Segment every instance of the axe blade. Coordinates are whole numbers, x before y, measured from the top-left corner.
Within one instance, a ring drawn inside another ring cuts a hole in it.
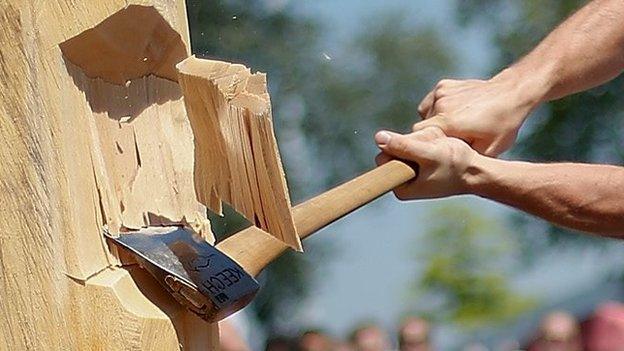
[[[164,227],[146,227],[135,231],[123,232],[116,238],[105,229],[104,234],[111,242],[129,251],[137,260],[177,301],[208,322],[216,322],[245,307],[253,298],[259,289],[259,283],[236,262],[189,229],[182,226],[166,226]]]

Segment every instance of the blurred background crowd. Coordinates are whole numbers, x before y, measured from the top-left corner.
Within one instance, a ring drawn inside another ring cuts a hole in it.
[[[269,266],[259,278],[263,289],[244,313],[248,324],[243,333],[253,350],[262,350],[271,339],[269,350],[296,348],[313,351],[314,344],[341,350],[377,350],[355,345],[362,340],[386,339],[378,349],[397,349],[399,331],[416,330],[416,340],[426,334],[424,345],[434,350],[529,349],[564,342],[572,346],[552,350],[574,350],[579,343],[592,343],[597,334],[609,332],[607,340],[618,340],[621,305],[604,301],[624,301],[624,242],[590,237],[552,226],[531,216],[473,197],[399,203],[390,194],[305,240],[305,254],[287,253]],[[433,85],[442,78],[488,78],[521,57],[586,0],[318,0],[312,1],[296,0],[186,0],[193,54],[242,63],[255,70],[267,73],[276,135],[294,205],[372,167],[377,149],[371,137],[380,128],[406,132],[417,119],[416,106]],[[624,80],[621,76],[606,85],[540,106],[521,131],[516,147],[501,157],[543,162],[560,161],[624,164]],[[241,228],[242,223],[211,217],[218,240]],[[373,316],[376,323],[352,333],[353,326]],[[402,328],[404,315],[421,316]],[[308,326],[321,326],[321,332],[300,333]],[[624,350],[595,347],[591,350]]]
[[[461,351],[513,351],[517,350],[536,351],[619,351],[624,349],[624,304],[610,301],[602,304],[589,315],[581,319],[566,311],[551,311],[544,315],[531,333],[521,340],[511,339],[502,341],[491,349],[478,341],[460,347]],[[392,350],[405,351],[429,351],[440,350],[432,340],[431,335],[436,327],[425,319],[413,315],[402,319],[394,333],[385,330],[375,323],[361,323],[345,338],[338,338],[321,329],[311,329],[303,331],[297,336],[272,336],[266,340],[264,351],[388,351]],[[230,321],[224,321],[221,326],[221,351],[251,351],[250,347],[235,324]]]

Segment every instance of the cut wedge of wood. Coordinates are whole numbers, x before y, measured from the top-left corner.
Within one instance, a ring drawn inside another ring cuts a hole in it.
[[[188,56],[188,31],[184,1],[158,0],[57,0],[53,1],[3,0],[0,5],[0,274],[0,350],[216,350],[219,346],[217,325],[204,322],[181,306],[137,265],[123,265],[102,239],[102,226],[107,225],[114,233],[123,226],[134,227],[171,221],[185,221],[207,229],[206,208],[196,200],[193,183],[193,135],[185,112],[180,88],[176,82],[175,64]]]
[[[195,137],[195,186],[199,201],[220,214],[224,200],[251,222],[296,250],[301,250],[301,245],[294,225],[286,182],[273,130],[270,100],[266,84],[266,75],[262,73],[253,73],[243,65],[197,58],[192,56],[177,65],[186,108]]]

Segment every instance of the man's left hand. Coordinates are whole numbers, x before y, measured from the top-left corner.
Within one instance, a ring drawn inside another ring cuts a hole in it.
[[[470,146],[460,139],[448,137],[438,127],[429,127],[419,131],[404,135],[387,131],[380,131],[375,136],[376,143],[382,151],[376,158],[378,166],[394,158],[410,161],[419,165],[419,175],[413,180],[394,189],[394,193],[399,199],[404,200],[423,198],[436,198],[467,193],[467,187],[465,181],[467,173],[474,158],[480,156]]]

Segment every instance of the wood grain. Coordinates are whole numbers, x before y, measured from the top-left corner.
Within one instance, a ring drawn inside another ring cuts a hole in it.
[[[8,0],[0,4],[0,227],[0,326],[0,350],[196,350],[217,349],[217,326],[205,323],[184,310],[136,266],[119,267],[121,263],[104,242],[101,233],[103,224],[113,229],[172,221],[187,221],[210,238],[204,207],[196,200],[193,181],[193,136],[185,112],[180,89],[171,73],[175,64],[189,53],[186,15],[183,1],[66,0],[32,1]],[[127,6],[137,2],[145,6]]]
[[[292,219],[290,200],[272,125],[271,106],[266,84],[266,75],[259,73],[252,73],[243,65],[190,57],[178,64],[179,80],[183,91],[186,108],[195,136],[195,185],[199,200],[217,213],[221,213],[222,200],[228,203],[251,222],[297,250],[302,248]]]

